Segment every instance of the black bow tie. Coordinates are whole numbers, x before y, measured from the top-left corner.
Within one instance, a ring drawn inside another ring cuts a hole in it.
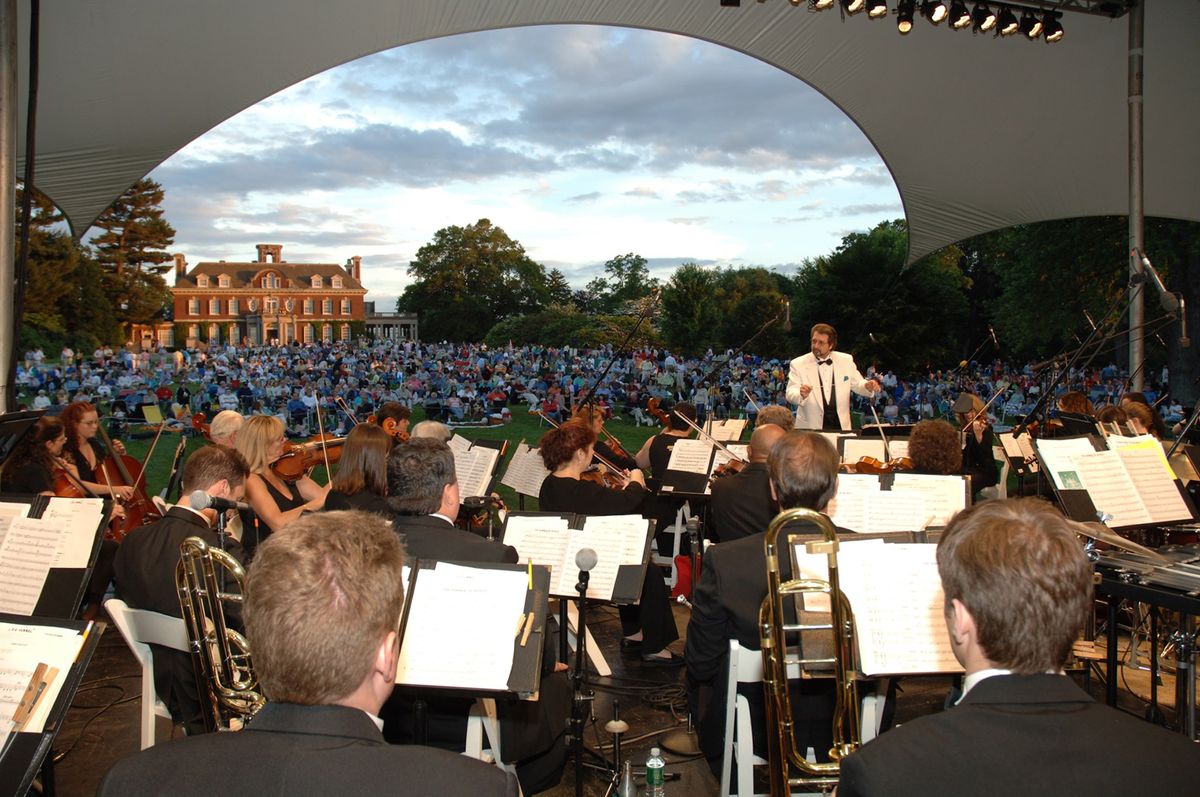
[[[832,365],[833,362],[831,358],[829,359],[823,359],[825,360],[818,359],[817,362],[818,365]]]

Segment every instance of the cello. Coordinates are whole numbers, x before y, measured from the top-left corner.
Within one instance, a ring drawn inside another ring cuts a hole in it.
[[[118,542],[122,541],[129,531],[160,518],[161,514],[146,492],[144,481],[144,465],[128,454],[118,452],[101,424],[97,429],[97,435],[107,451],[105,457],[96,464],[96,475],[102,475],[109,486],[129,486],[134,491],[124,503],[124,518],[114,520],[110,526],[109,535]],[[147,463],[162,432],[162,426],[149,449],[146,458]]]

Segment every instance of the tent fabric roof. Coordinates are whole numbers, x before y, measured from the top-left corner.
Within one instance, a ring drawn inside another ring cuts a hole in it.
[[[931,27],[920,19],[909,36],[898,36],[893,19],[872,22],[861,15],[841,20],[837,10],[815,13],[779,0],[722,8],[717,0],[397,0],[207,0],[201,3],[182,0],[58,0],[42,5],[36,184],[62,209],[77,236],[131,184],[211,127],[285,87],[331,67],[398,45],[466,32],[545,24],[600,24],[671,32],[707,40],[750,55],[804,80],[842,108],[876,146],[898,186],[910,230],[910,260],[972,235],[1016,224],[1057,218],[1126,213],[1129,209],[1127,122],[1127,20],[1067,13],[1064,41],[1053,45]],[[1146,215],[1200,220],[1200,150],[1193,143],[1200,121],[1198,96],[1200,0],[1145,0],[1144,178]],[[28,1],[22,0],[19,144],[23,155]]]

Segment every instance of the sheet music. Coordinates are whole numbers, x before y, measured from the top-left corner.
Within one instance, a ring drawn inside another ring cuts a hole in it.
[[[904,473],[895,473],[892,492],[918,492],[924,496],[927,522],[922,528],[946,525],[955,514],[966,508],[968,488],[963,477],[951,475],[931,475]]]
[[[39,663],[44,663],[56,669],[58,673],[48,683],[45,691],[24,729],[27,732],[39,733],[43,730],[50,711],[86,638],[77,631],[60,627],[5,623],[0,622],[0,727],[10,727],[13,715]]]
[[[597,564],[590,574],[588,596],[600,600],[611,600],[619,565],[639,565],[643,563],[648,529],[646,520],[639,515],[587,517],[582,530],[568,529],[566,519],[550,516],[512,516],[504,533],[504,543],[516,548],[520,563],[531,562],[551,568],[551,594],[573,596],[577,594],[578,568],[575,563],[576,554],[582,548],[592,548],[597,553]]]
[[[41,519],[56,522],[69,527],[87,527],[90,539],[94,541],[94,533],[98,528],[103,518],[103,500],[94,498],[71,498],[51,497]]]
[[[846,462],[857,462],[864,457],[868,456],[884,462],[886,458],[884,451],[883,441],[877,438],[847,438],[843,439],[842,460]]]
[[[1036,441],[1036,449],[1039,460],[1050,474],[1058,490],[1071,489],[1081,489],[1083,485],[1075,464],[1075,458],[1079,455],[1088,455],[1096,451],[1089,437],[1076,437],[1078,438],[1040,439]]]
[[[844,474],[839,476],[837,494],[826,510],[836,526],[862,533],[919,530],[933,524],[936,513],[931,499],[938,496],[924,490],[904,489],[881,490],[879,476],[863,474]]]
[[[714,446],[705,440],[681,438],[674,443],[666,469],[707,475]]]
[[[514,515],[509,517],[504,531],[503,542],[517,550],[519,563],[542,565],[551,568],[551,592],[557,594],[555,581],[567,560],[568,535],[570,530],[567,519],[555,516],[526,516]]]
[[[1018,459],[1024,461],[1032,472],[1037,472],[1039,467],[1029,433],[1023,433],[1019,438],[1014,436],[1010,431],[997,434],[1006,455],[1009,459]]]
[[[1166,461],[1160,443],[1152,438],[1144,443],[1119,449],[1117,453],[1136,490],[1141,501],[1144,505],[1152,523],[1163,523],[1191,519],[1192,515],[1183,499],[1175,482],[1174,473]]]
[[[826,554],[808,554],[804,543],[798,542],[793,545],[794,578],[828,581],[828,559]],[[803,607],[805,611],[822,612],[827,613],[831,611],[829,596],[825,594],[812,593],[803,595]],[[862,546],[885,546],[883,539],[856,540],[842,536],[839,540],[839,578],[841,574],[841,556],[844,551]]]
[[[1111,527],[1118,527],[1151,523],[1150,515],[1140,497],[1116,452],[1104,451],[1075,455],[1074,461],[1077,472],[1097,511],[1111,517],[1104,523]]]
[[[460,435],[455,434],[447,441],[447,445],[455,455],[469,451],[471,447],[471,442]]]
[[[825,511],[836,526],[855,531],[862,531],[868,526],[868,514],[867,509],[869,498],[879,492],[878,477],[864,474],[839,474],[838,479],[838,486],[836,495]]]
[[[944,619],[944,595],[936,565],[936,544],[888,544],[876,546],[851,545],[839,552],[839,576],[843,593],[847,596],[854,614],[861,671],[866,675],[885,674],[961,672],[963,668],[954,657]]]
[[[396,677],[396,683],[455,688],[506,690],[512,663],[513,640],[523,613],[528,585],[528,575],[525,571],[499,570],[438,563],[437,568],[420,570],[412,599]]]
[[[5,537],[9,526],[14,518],[21,517],[27,517],[28,513],[31,508],[31,504],[27,504],[4,502],[0,502],[0,546],[2,546]]]
[[[487,496],[489,484],[499,458],[499,450],[480,446],[454,452],[455,466],[461,497]]]
[[[534,497],[539,496],[541,484],[549,473],[540,455],[539,449],[531,447],[523,442],[518,444],[509,463],[507,470],[501,480],[501,484],[509,487],[519,494]]]
[[[0,548],[0,612],[29,616],[33,613],[39,599],[50,569],[59,557],[60,543],[65,533],[64,529],[56,524],[33,518],[15,518],[11,523],[3,544]]]
[[[722,421],[714,421],[708,430],[711,437],[722,442],[726,442],[735,441],[740,439],[747,423],[746,419],[730,419]]]

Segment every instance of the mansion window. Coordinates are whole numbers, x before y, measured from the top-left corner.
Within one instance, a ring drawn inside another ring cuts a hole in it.
[[[264,288],[280,288],[280,280],[278,276],[273,274],[268,274],[263,277],[262,284]]]
[[[322,325],[322,339],[325,341],[333,341],[333,330],[331,324],[326,323]]]
[[[239,300],[235,298],[228,299],[228,310],[229,314],[233,315],[237,315],[239,312]]]
[[[312,324],[305,324],[303,327],[303,343],[312,343],[314,339],[314,329]]]
[[[218,285],[222,288],[226,288],[230,287],[230,278],[226,275],[220,275],[218,278]]]
[[[311,279],[311,287],[314,289],[323,289],[323,278],[319,275],[314,275]]]
[[[279,309],[279,300],[276,298],[268,298],[264,300],[264,311],[270,313],[277,313]]]
[[[343,286],[343,279],[339,276],[334,276],[331,281],[333,289],[341,289]]]
[[[188,315],[200,315],[200,299],[196,298],[188,300]]]
[[[305,299],[303,305],[303,315],[313,315],[314,311],[315,304],[313,299]]]
[[[342,324],[341,327],[341,341],[350,341],[350,336],[351,330],[349,324]]]
[[[333,299],[326,299],[322,301],[322,315],[333,315]]]
[[[209,287],[209,276],[201,274],[197,276],[197,286],[201,288],[205,288]]]
[[[211,299],[209,302],[209,314],[214,315],[220,315],[220,307],[221,303],[219,299]]]
[[[341,314],[347,316],[351,314],[351,300],[347,299],[343,299],[341,302]]]

